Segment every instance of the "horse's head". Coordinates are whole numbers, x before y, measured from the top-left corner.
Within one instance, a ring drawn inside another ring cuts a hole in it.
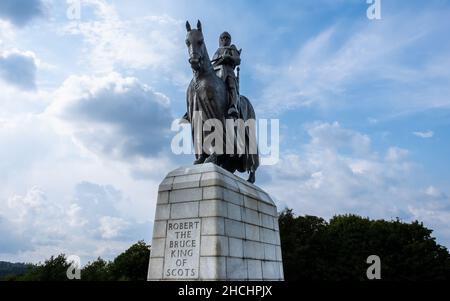
[[[187,20],[186,25],[187,32],[186,39],[186,46],[188,47],[189,57],[189,62],[193,70],[199,71],[202,66],[207,55],[206,52],[206,48],[204,43],[204,39],[202,31],[202,26],[199,20],[197,24],[197,29],[191,29],[191,26]]]

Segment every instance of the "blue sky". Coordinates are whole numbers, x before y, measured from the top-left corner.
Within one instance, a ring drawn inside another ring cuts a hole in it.
[[[369,20],[366,15],[368,5],[365,0],[331,1],[117,1],[89,0],[81,1],[80,19],[68,18],[69,1],[45,0],[1,0],[0,9],[0,199],[0,260],[38,261],[58,253],[81,256],[84,263],[98,256],[112,258],[138,239],[150,240],[158,184],[165,174],[178,166],[191,164],[193,157],[170,155],[170,122],[185,112],[185,91],[192,76],[184,43],[186,19],[193,24],[200,18],[210,55],[215,51],[219,34],[225,30],[230,32],[236,45],[242,49],[241,92],[251,99],[260,118],[280,119],[281,159],[275,166],[263,166],[258,170],[257,183],[272,195],[280,208],[291,207],[298,213],[331,217],[335,214],[354,213],[373,218],[419,220],[432,229],[440,244],[450,247],[450,173],[449,169],[450,137],[450,38],[450,1],[407,1],[381,0],[381,20]]]

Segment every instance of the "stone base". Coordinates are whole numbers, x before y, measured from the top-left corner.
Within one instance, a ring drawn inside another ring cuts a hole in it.
[[[175,169],[168,174],[159,187],[148,276],[148,280],[284,280],[276,206],[268,194],[256,186],[211,163]]]

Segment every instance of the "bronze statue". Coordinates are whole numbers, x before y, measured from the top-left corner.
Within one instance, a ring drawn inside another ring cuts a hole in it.
[[[212,61],[214,69],[219,77],[226,83],[228,90],[230,101],[230,107],[228,111],[228,115],[234,119],[238,119],[238,110],[237,110],[239,99],[238,86],[234,70],[241,62],[240,55],[240,51],[237,50],[236,46],[231,44],[231,35],[227,32],[225,32],[220,35],[219,42],[219,48],[214,55]]]
[[[255,171],[259,165],[259,155],[256,146],[256,151],[250,151],[249,145],[256,144],[256,136],[255,129],[245,127],[245,134],[237,137],[234,141],[229,141],[226,131],[226,123],[229,118],[241,120],[245,122],[256,120],[254,109],[250,102],[245,96],[239,95],[239,89],[234,70],[240,63],[240,53],[235,46],[231,44],[231,36],[227,33],[222,34],[220,40],[220,47],[214,57],[214,68],[205,46],[201,22],[197,21],[197,29],[192,29],[190,24],[186,21],[186,44],[189,54],[189,62],[193,71],[193,77],[187,91],[187,113],[182,117],[191,123],[194,146],[203,145],[203,141],[213,134],[211,130],[204,130],[203,126],[207,120],[218,120],[221,124],[224,131],[223,144],[232,144],[235,149],[238,139],[245,142],[245,153],[220,154],[196,148],[196,159],[193,164],[199,164],[211,162],[216,164],[233,173],[236,171],[249,173],[248,182],[255,183]]]

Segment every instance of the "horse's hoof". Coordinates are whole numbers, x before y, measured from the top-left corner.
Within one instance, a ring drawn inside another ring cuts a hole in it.
[[[203,164],[207,158],[206,156],[202,155],[197,159],[195,160],[193,164],[196,165]]]
[[[217,156],[216,154],[212,154],[203,162],[206,163],[212,163],[217,164]]]
[[[254,184],[256,179],[255,172],[250,172],[250,173],[249,177],[247,181],[250,183]]]

